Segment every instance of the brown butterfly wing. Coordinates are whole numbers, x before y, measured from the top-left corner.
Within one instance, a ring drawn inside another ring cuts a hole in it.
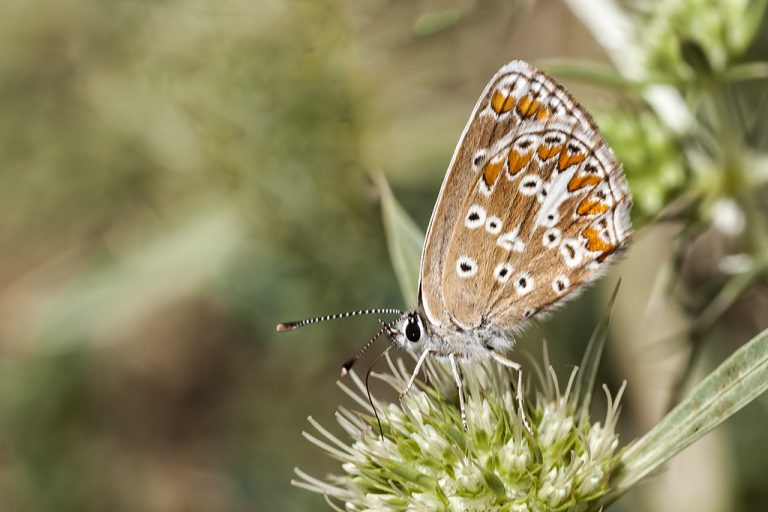
[[[527,318],[569,296],[599,275],[613,256],[626,244],[629,231],[628,211],[632,202],[619,164],[587,114],[564,89],[545,74],[518,60],[505,66],[495,75],[478,103],[456,151],[433,214],[422,258],[420,297],[425,312],[434,323],[450,322],[464,328],[491,327],[508,329],[517,326]]]

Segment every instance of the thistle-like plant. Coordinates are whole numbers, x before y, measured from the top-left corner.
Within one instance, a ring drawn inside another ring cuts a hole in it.
[[[359,405],[358,413],[341,406],[335,416],[349,440],[342,440],[310,417],[315,433],[304,433],[305,437],[341,463],[340,472],[320,480],[297,468],[295,485],[324,495],[329,505],[337,510],[362,510],[595,511],[603,509],[685,447],[704,435],[768,388],[768,330],[742,347],[693,389],[691,393],[647,434],[621,448],[615,428],[624,385],[612,395],[604,385],[607,403],[605,418],[593,422],[589,410],[598,367],[606,340],[615,292],[608,310],[591,337],[579,368],[573,370],[563,387],[546,358],[538,371],[539,385],[534,393],[528,383],[522,412],[518,407],[515,387],[522,385],[494,362],[469,363],[463,366],[468,432],[463,432],[451,370],[439,362],[426,364],[427,379],[411,389],[400,401],[385,403],[374,397],[369,405],[366,385],[356,374],[350,373],[352,385],[340,382],[341,388]],[[393,262],[401,283],[411,283],[418,256],[419,231],[395,201],[385,184],[381,181],[384,215]],[[388,372],[374,375],[399,392],[405,388],[410,373],[400,359],[393,361],[387,353]]]
[[[336,419],[353,441],[345,443],[310,419],[319,435],[304,433],[308,439],[342,462],[343,475],[329,477],[327,481],[316,480],[300,470],[298,485],[342,502],[350,510],[588,510],[608,491],[608,479],[617,463],[618,438],[615,427],[622,388],[613,399],[606,388],[608,406],[604,421],[591,424],[576,391],[578,370],[572,372],[564,390],[551,367],[544,374],[540,389],[526,410],[532,431],[526,431],[507,372],[492,361],[465,367],[464,382],[467,392],[468,433],[462,432],[450,368],[440,364],[429,364],[429,383],[413,389],[398,403],[377,404],[383,429],[380,435],[361,379],[353,374],[353,388],[342,383],[342,387],[364,410],[360,415],[341,407]],[[400,360],[394,362],[388,357],[389,372],[378,376],[398,391],[404,388],[410,373]]]

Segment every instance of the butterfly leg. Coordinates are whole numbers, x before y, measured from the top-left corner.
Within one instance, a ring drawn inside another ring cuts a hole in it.
[[[400,400],[405,396],[412,387],[417,376],[426,360],[426,358],[434,351],[426,348],[419,358],[417,362],[414,370],[404,390],[400,394]]]
[[[518,375],[517,389],[516,393],[518,404],[519,413],[524,426],[530,435],[534,435],[528,422],[524,411],[522,389],[522,368],[520,364],[511,360],[492,349],[489,349],[492,358],[502,365],[517,371]]]
[[[460,408],[462,423],[464,432],[468,432],[468,428],[465,409],[465,402],[463,386],[461,378],[455,356],[453,353],[449,353],[449,358],[451,365],[453,375],[458,389]]]
[[[517,395],[518,407],[519,412],[523,425],[529,434],[529,435],[533,436],[533,432],[527,420],[523,404],[522,385],[522,371],[520,368],[518,371]]]

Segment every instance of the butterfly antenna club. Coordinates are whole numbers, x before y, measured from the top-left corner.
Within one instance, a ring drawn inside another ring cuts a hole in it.
[[[383,324],[381,329],[378,330],[354,355],[342,365],[340,372],[341,378],[345,377],[353,366],[359,359],[372,345],[380,336],[386,332],[389,327],[389,324]]]

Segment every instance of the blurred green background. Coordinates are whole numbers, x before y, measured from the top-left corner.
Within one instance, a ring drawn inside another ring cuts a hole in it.
[[[546,67],[592,110],[625,165],[636,198],[635,223],[640,228],[626,258],[602,283],[522,337],[520,350],[538,353],[545,336],[559,374],[577,362],[617,277],[624,278],[602,378],[614,389],[628,378],[621,431],[625,441],[646,431],[688,386],[768,323],[768,289],[765,277],[766,148],[768,27],[763,2],[644,2],[590,6],[588,2],[344,0],[88,1],[33,2],[5,0],[0,21],[0,509],[12,511],[165,511],[326,510],[323,498],[290,486],[294,466],[319,476],[338,467],[300,436],[309,414],[330,427],[336,405],[349,402],[335,385],[339,367],[379,325],[373,317],[334,322],[279,336],[273,330],[276,322],[370,306],[405,307],[389,261],[372,172],[381,169],[406,210],[425,228],[453,148],[480,91],[499,66],[518,57]],[[768,509],[767,450],[768,401],[763,396],[616,505],[615,510],[751,511]],[[606,6],[622,10],[637,37],[628,43],[638,64],[634,69],[609,48],[617,28]],[[672,90],[692,119],[680,127],[673,107],[658,108],[646,92],[650,84]]]

